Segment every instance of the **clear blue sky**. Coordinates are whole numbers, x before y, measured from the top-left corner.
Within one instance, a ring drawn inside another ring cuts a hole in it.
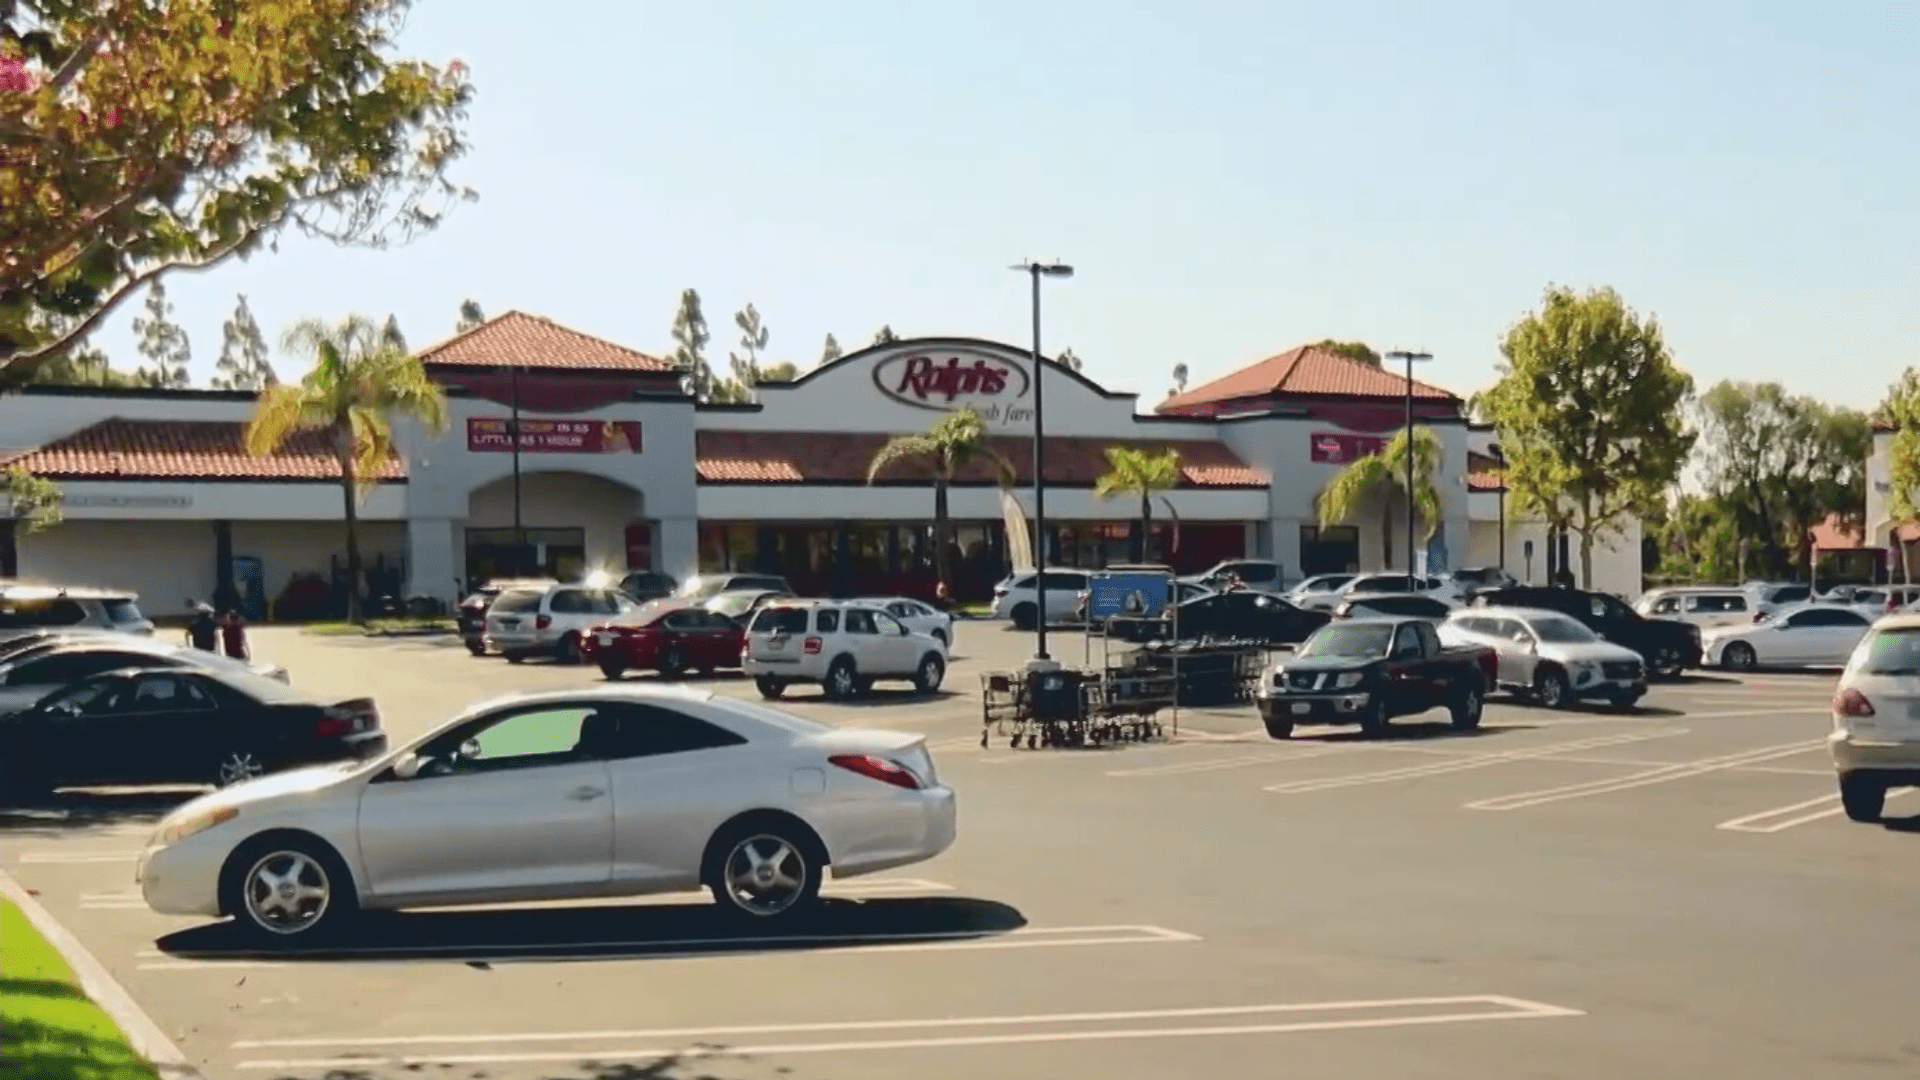
[[[1677,0],[1606,3],[1130,0],[818,1],[422,0],[402,42],[410,54],[469,63],[478,87],[471,154],[459,174],[482,193],[429,238],[399,251],[352,253],[290,236],[278,252],[169,284],[204,380],[237,291],[247,292],[270,337],[301,314],[395,313],[416,346],[444,337],[468,295],[494,314],[516,307],[649,351],[664,351],[679,290],[702,291],[722,371],[735,308],[754,301],[771,331],[771,356],[811,366],[828,331],[851,349],[887,322],[903,335],[954,334],[1027,341],[1025,282],[1004,268],[1026,256],[1069,260],[1080,276],[1048,289],[1046,350],[1072,346],[1096,381],[1157,396],[1180,361],[1200,380],[1327,335],[1434,352],[1425,377],[1465,392],[1490,382],[1502,331],[1552,283],[1612,286],[1663,321],[1678,360],[1704,385],[1722,378],[1775,380],[1843,404],[1871,406],[1903,365],[1920,361],[1920,226],[1916,226],[1919,20],[1910,3]],[[128,326],[137,300],[100,337],[119,365],[136,366]]]

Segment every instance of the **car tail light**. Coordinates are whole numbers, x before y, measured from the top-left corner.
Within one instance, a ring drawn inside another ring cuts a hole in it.
[[[1889,596],[1884,607],[1884,611],[1888,613],[1893,613],[1899,611],[1899,605],[1895,597]]]
[[[823,644],[823,638],[816,636],[809,636],[803,640],[803,652],[808,655],[816,655],[822,652]]]
[[[548,615],[542,614],[536,617],[535,625],[536,629],[543,630],[548,629],[552,624],[552,618]]]
[[[1755,612],[1752,621],[1757,624],[1764,621],[1766,617],[1766,612]]]
[[[324,709],[316,724],[315,734],[323,738],[333,738],[378,729],[380,725],[377,709],[371,701],[354,701]]]
[[[1851,717],[1871,717],[1875,715],[1874,709],[1866,696],[1856,689],[1847,689],[1839,692],[1833,697],[1832,710],[1836,715]]]
[[[918,774],[896,762],[872,755],[834,755],[828,759],[831,764],[874,780],[908,790],[919,790],[923,786]]]

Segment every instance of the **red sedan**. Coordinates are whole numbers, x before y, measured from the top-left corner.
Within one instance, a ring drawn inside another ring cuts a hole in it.
[[[677,678],[691,670],[706,674],[722,668],[740,668],[745,631],[727,616],[695,606],[690,600],[671,599],[652,601],[624,617],[595,626],[581,642],[584,660],[597,665],[608,679],[619,679],[629,669],[653,670],[663,678]]]

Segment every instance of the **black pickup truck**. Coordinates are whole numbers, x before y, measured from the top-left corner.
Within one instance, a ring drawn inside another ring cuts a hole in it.
[[[1615,596],[1573,588],[1554,586],[1518,586],[1477,592],[1472,603],[1478,606],[1521,607],[1561,612],[1583,623],[1606,640],[1639,653],[1649,671],[1667,678],[1679,677],[1686,669],[1699,667],[1702,659],[1702,639],[1699,627],[1676,620],[1644,617]]]
[[[1281,659],[1264,675],[1255,695],[1266,730],[1274,739],[1289,739],[1296,724],[1358,724],[1369,737],[1384,734],[1391,719],[1446,707],[1456,730],[1473,730],[1480,724],[1486,693],[1497,673],[1497,659],[1491,648],[1442,646],[1431,621],[1409,618],[1338,620],[1314,633],[1292,656]]]

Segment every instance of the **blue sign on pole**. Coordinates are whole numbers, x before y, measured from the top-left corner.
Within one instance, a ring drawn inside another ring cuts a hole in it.
[[[1097,573],[1091,576],[1088,603],[1088,617],[1093,621],[1124,615],[1148,617],[1157,616],[1167,605],[1173,588],[1172,577],[1159,573],[1123,572],[1119,573]]]

